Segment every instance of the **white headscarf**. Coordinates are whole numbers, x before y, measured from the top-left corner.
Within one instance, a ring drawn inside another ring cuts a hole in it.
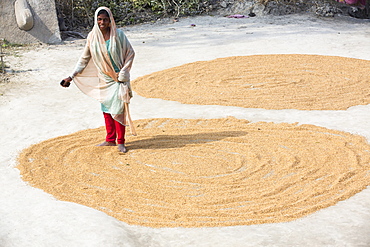
[[[77,64],[73,74],[75,83],[81,91],[102,103],[116,121],[118,121],[122,124],[126,125],[126,116],[130,124],[132,134],[136,135],[131,119],[128,105],[132,96],[130,84],[130,73],[135,53],[125,34],[120,30],[116,28],[115,22],[112,14],[108,7],[100,7],[95,11],[94,22],[94,26],[87,38],[87,42],[84,51]],[[100,29],[97,22],[97,17],[100,10],[106,10],[110,19],[110,37],[109,54],[108,52],[106,42]],[[119,74],[115,72],[111,59],[120,70]]]

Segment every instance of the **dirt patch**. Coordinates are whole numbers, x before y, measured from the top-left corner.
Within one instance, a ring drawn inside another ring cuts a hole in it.
[[[205,120],[161,119],[150,119],[134,121],[139,135],[127,138],[128,154],[119,155],[116,147],[95,147],[104,137],[104,128],[84,130],[73,134],[48,140],[32,146],[22,152],[18,160],[21,173],[24,180],[61,200],[76,202],[102,211],[120,220],[130,224],[154,227],[210,227],[284,222],[303,217],[320,209],[328,207],[348,198],[366,188],[370,183],[370,147],[363,137],[311,125],[261,123],[251,123],[233,118]]]

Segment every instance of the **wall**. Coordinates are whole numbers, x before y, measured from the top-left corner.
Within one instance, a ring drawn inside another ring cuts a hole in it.
[[[28,31],[21,30],[17,24],[14,4],[16,0],[0,0],[0,39],[5,39],[12,43],[23,44],[27,44],[40,42],[53,44],[54,43],[60,43],[61,41],[57,17],[55,5],[55,0],[27,0],[31,10],[34,20],[34,25],[32,29]]]

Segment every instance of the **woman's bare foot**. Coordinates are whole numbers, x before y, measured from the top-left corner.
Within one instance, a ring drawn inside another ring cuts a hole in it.
[[[118,144],[118,150],[123,153],[126,153],[127,151],[127,150],[124,144]]]
[[[108,142],[106,141],[102,143],[95,146],[116,146],[116,143],[112,142]]]

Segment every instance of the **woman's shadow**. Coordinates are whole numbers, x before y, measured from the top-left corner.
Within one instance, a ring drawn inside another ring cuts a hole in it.
[[[213,132],[201,133],[173,135],[160,135],[154,136],[150,138],[137,140],[125,143],[131,149],[136,149],[134,150],[143,149],[167,149],[184,147],[191,144],[202,144],[211,142],[215,142],[231,137],[237,137],[244,136],[249,133],[245,131],[224,131],[220,132]]]

